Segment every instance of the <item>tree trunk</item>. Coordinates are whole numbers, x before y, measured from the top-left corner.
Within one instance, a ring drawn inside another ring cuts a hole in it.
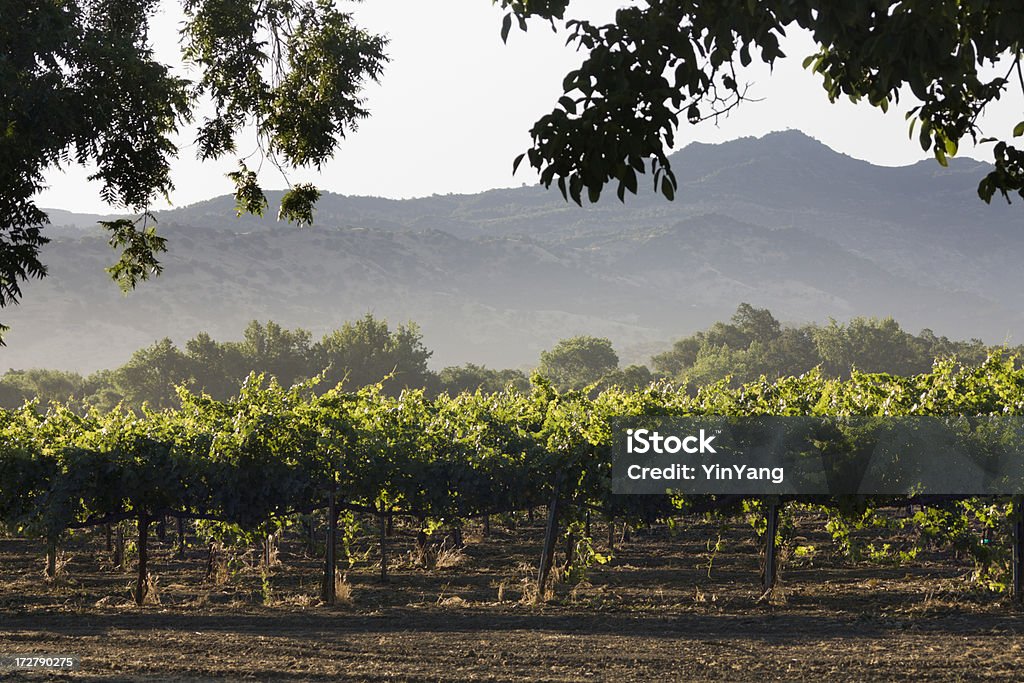
[[[490,515],[484,515],[482,519],[483,527],[482,534],[484,538],[488,538],[490,535]]]
[[[146,515],[140,515],[138,519],[138,571],[136,589],[136,604],[140,606],[144,604],[147,596],[148,588],[148,569],[147,565],[148,555],[148,543],[149,527],[152,520]]]
[[[614,551],[615,547],[615,524],[614,520],[610,519],[608,521],[608,530],[607,543],[609,551]]]
[[[104,525],[105,531],[105,548],[106,552],[111,553],[113,548],[112,533],[112,527],[109,523]]]

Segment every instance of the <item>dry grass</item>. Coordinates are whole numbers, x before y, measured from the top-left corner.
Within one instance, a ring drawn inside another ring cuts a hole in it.
[[[461,566],[467,562],[468,558],[461,548],[453,547],[448,547],[443,543],[434,557],[433,566],[437,569],[443,569]]]
[[[280,565],[280,561],[278,557],[279,551],[277,535],[274,535],[265,540],[265,544],[269,544],[269,547],[264,546],[262,557],[262,562],[266,567],[271,568]]]
[[[536,605],[549,602],[555,599],[554,581],[550,579],[545,589],[543,595],[539,593],[536,580],[529,578],[524,578],[521,583],[522,587],[522,593],[519,603],[526,605]]]
[[[55,557],[54,572],[53,576],[49,576],[46,571],[46,567],[44,565],[43,575],[46,582],[52,584],[63,584],[66,577],[66,568],[73,558],[73,556],[63,550],[58,550]]]
[[[335,595],[336,603],[341,604],[352,604],[354,601],[352,585],[347,581],[347,573],[339,574],[336,570],[335,579]]]
[[[207,578],[212,582],[214,586],[223,586],[227,584],[230,578],[229,565],[229,558],[221,545],[217,544],[211,551],[211,555]]]
[[[276,600],[272,606],[277,607],[291,607],[306,608],[316,606],[319,602],[317,599],[307,594],[295,594]]]
[[[755,604],[764,604],[772,606],[782,606],[787,604],[788,600],[788,594],[780,579],[774,587],[765,590],[755,602]]]
[[[437,606],[446,607],[465,607],[468,603],[461,597],[456,595],[443,598],[440,595],[436,604]]]
[[[142,605],[161,605],[161,600],[159,586],[159,577],[155,574],[151,572],[147,575],[145,596]],[[129,591],[132,602],[136,602],[136,594],[134,587]]]

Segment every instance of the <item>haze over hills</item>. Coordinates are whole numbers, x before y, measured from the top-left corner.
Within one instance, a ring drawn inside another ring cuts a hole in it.
[[[204,330],[219,339],[235,339],[251,318],[304,327],[319,335],[369,311],[396,324],[410,320],[420,323],[435,366],[473,362],[499,367],[529,365],[558,339],[577,334],[609,336],[619,349],[647,348],[728,318],[742,300],[771,310],[783,321],[799,323],[860,315],[893,316],[914,333],[924,326],[951,337],[978,337],[989,343],[1024,342],[1024,204],[995,200],[990,207],[977,199],[976,186],[989,167],[973,160],[953,160],[947,170],[930,161],[899,168],[879,167],[844,156],[795,131],[713,145],[693,144],[672,157],[681,186],[674,203],[648,192],[619,203],[612,192],[596,206],[566,205],[558,192],[532,187],[405,200],[326,195],[319,201],[316,226],[301,230],[271,220],[234,216],[231,196],[158,213],[160,231],[170,242],[163,275],[124,298],[102,270],[115,259],[93,217],[51,211],[50,244],[42,252],[51,276],[26,284],[23,305],[0,311],[0,320],[13,327],[0,354],[0,368],[40,366],[86,371],[119,365],[136,349],[167,335],[179,343]]]

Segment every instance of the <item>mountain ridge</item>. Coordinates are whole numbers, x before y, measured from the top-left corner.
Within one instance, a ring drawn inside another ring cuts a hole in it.
[[[668,342],[728,316],[742,300],[770,309],[787,322],[800,323],[859,315],[894,316],[912,330],[928,327],[943,335],[999,342],[1024,336],[1024,312],[1012,293],[1024,287],[1021,205],[983,204],[975,187],[988,168],[983,162],[954,158],[947,170],[933,163],[884,168],[843,155],[798,132],[790,131],[714,145],[693,144],[671,156],[681,186],[675,203],[667,202],[648,189],[620,204],[613,195],[582,209],[536,186],[402,200],[324,194],[312,229],[294,229],[268,218],[234,217],[232,197],[226,195],[157,214],[160,231],[169,241],[164,274],[123,298],[102,270],[114,260],[100,228],[88,228],[89,217],[54,211],[43,258],[52,276],[26,284],[24,304],[0,312],[0,320],[12,326],[7,348],[0,349],[0,367],[44,366],[84,371],[119,365],[136,349],[168,335],[180,344],[201,330],[221,339],[238,338],[248,319],[271,319],[321,334],[369,311],[394,322],[419,321],[437,366],[473,362],[496,366],[520,366],[535,362],[540,351],[572,333],[610,336],[619,348]]]

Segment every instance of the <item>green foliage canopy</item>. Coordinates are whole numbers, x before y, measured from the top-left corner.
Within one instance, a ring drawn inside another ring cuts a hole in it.
[[[826,325],[782,326],[767,309],[757,309],[745,303],[740,305],[729,323],[716,323],[707,329],[676,341],[671,349],[652,358],[652,366],[663,376],[701,386],[712,384],[730,376],[734,383],[755,381],[762,376],[771,380],[789,375],[800,375],[818,367],[826,377],[850,377],[853,372],[888,373],[907,376],[929,372],[936,360],[953,358],[966,365],[979,366],[995,348],[984,345],[980,340],[956,341],[937,336],[927,328],[917,335],[908,334],[893,318],[880,319],[857,317],[845,324],[832,320]]]
[[[555,386],[563,390],[579,390],[602,379],[606,375],[618,368],[619,359],[609,339],[587,336],[576,336],[559,342],[550,350],[541,352],[538,373],[553,382]]]
[[[339,329],[325,336],[314,351],[316,366],[327,369],[325,380],[330,386],[344,380],[348,386],[361,386],[382,381],[385,389],[396,392],[405,387],[423,387],[429,384],[427,363],[432,354],[423,344],[421,331],[415,323],[399,326],[392,332],[386,323],[368,314],[355,322],[347,322]],[[384,380],[392,374],[392,379]]]
[[[619,198],[638,188],[638,176],[650,167],[655,189],[671,199],[679,188],[667,157],[682,123],[696,124],[726,113],[746,99],[741,70],[758,58],[769,66],[786,57],[779,43],[789,30],[799,27],[812,33],[818,51],[804,57],[803,65],[817,74],[830,101],[844,97],[888,111],[908,89],[916,103],[906,111],[913,137],[944,166],[965,138],[993,143],[994,170],[981,181],[977,192],[986,201],[997,195],[1024,194],[1024,151],[1009,141],[1024,134],[1024,120],[1011,130],[984,132],[978,115],[1013,88],[1024,89],[1021,61],[1024,50],[1024,6],[1016,2],[981,0],[851,0],[837,3],[818,0],[721,0],[652,0],[618,10],[614,22],[600,26],[587,21],[568,21],[570,40],[584,55],[582,66],[566,75],[557,107],[532,127],[533,146],[515,161],[516,168],[524,159],[539,172],[544,186],[556,183],[562,194],[580,204],[583,195],[596,202],[606,184],[615,182]],[[515,15],[523,28],[528,17],[563,19],[570,0],[501,0],[510,11],[505,36]],[[1000,74],[986,77],[984,68],[999,64]]]
[[[462,366],[449,366],[441,370],[438,377],[441,389],[453,395],[465,392],[474,392],[478,390],[488,393],[495,393],[510,386],[525,392],[529,389],[529,378],[521,371],[513,369],[496,370],[472,363],[468,363]]]
[[[250,321],[240,341],[219,342],[203,331],[186,342],[184,351],[167,338],[136,351],[125,364],[113,370],[103,370],[85,378],[75,373],[44,369],[12,370],[0,376],[0,407],[15,408],[30,400],[62,403],[79,413],[92,408],[110,412],[120,401],[136,409],[147,403],[152,410],[179,407],[178,385],[185,385],[222,402],[238,394],[250,373],[265,374],[286,388],[323,374],[322,391],[343,381],[346,388],[380,384],[385,395],[396,395],[407,388],[436,390],[437,376],[426,367],[431,353],[423,344],[419,328],[412,323],[391,330],[386,322],[369,315],[330,333],[314,344],[310,331],[299,328],[290,330],[273,321]],[[487,383],[500,389],[510,382],[527,389],[528,383],[519,371],[488,371]]]
[[[0,0],[0,208],[0,308],[19,300],[22,281],[47,273],[38,251],[47,240],[40,232],[48,217],[33,203],[48,169],[72,164],[96,166],[91,178],[100,182],[103,200],[145,216],[152,199],[171,192],[170,160],[179,152],[172,138],[182,124],[193,122],[198,109],[212,103],[212,114],[197,123],[196,150],[203,160],[234,153],[236,135],[247,125],[255,126],[262,154],[279,168],[319,166],[333,155],[339,142],[367,113],[359,94],[364,83],[378,78],[385,60],[385,39],[358,29],[351,17],[326,0],[180,0],[186,17],[181,32],[182,57],[198,74],[194,81],[178,76],[155,58],[148,30],[160,0]],[[112,232],[111,245],[123,253],[110,273],[126,288],[160,269],[155,256],[164,246],[147,222],[124,219],[104,224]],[[318,192],[310,185],[297,185],[284,194],[279,218],[308,225]],[[244,162],[234,175],[238,210],[261,214],[268,203]]]

